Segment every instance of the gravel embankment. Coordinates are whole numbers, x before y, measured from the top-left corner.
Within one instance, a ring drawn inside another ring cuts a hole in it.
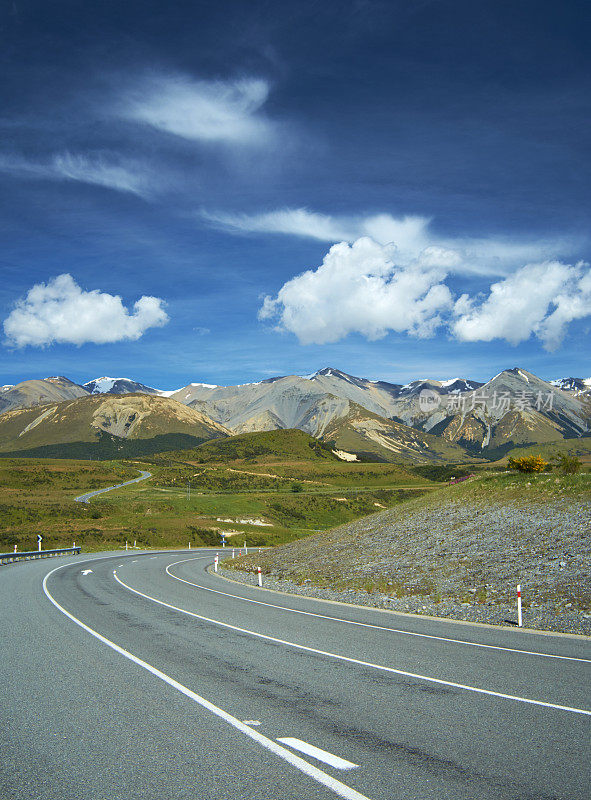
[[[563,496],[550,503],[533,502],[513,504],[448,497],[432,503],[388,510],[321,534],[239,559],[235,569],[223,569],[223,575],[242,582],[256,583],[252,570],[261,565],[265,587],[292,593],[407,612],[503,625],[516,624],[516,585],[522,584],[524,627],[591,635],[591,503]]]

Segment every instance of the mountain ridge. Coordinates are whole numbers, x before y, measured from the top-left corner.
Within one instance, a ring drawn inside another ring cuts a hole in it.
[[[441,438],[439,451],[451,448],[450,455],[457,459],[460,449],[471,455],[480,457],[514,447],[586,436],[591,430],[591,379],[568,378],[545,381],[519,366],[503,370],[485,383],[465,378],[437,380],[425,378],[401,384],[355,377],[333,367],[325,367],[311,374],[279,376],[240,385],[222,386],[193,382],[177,390],[159,390],[128,378],[96,378],[81,385],[62,377],[26,382],[0,390],[0,415],[19,407],[30,407],[81,397],[123,398],[132,394],[171,400],[204,416],[229,434],[297,428],[317,438],[327,439],[332,431],[340,431],[335,446],[347,451],[338,439],[354,439],[359,451],[372,453],[389,459],[404,451],[403,441],[415,441],[416,457],[431,456],[427,435]]]

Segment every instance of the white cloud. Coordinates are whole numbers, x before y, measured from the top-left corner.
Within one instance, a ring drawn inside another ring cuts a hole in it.
[[[148,190],[146,174],[137,164],[110,163],[102,158],[89,158],[85,156],[66,153],[54,157],[52,166],[57,175],[70,180],[93,184],[140,195],[144,195]]]
[[[67,153],[55,155],[51,161],[45,163],[29,161],[17,156],[0,156],[0,172],[26,177],[53,180],[68,180],[96,185],[124,192],[128,192],[142,196],[148,193],[148,181],[145,171],[138,163],[108,160],[103,156],[92,157]]]
[[[399,266],[395,263],[396,251],[395,247],[381,245],[364,236],[351,245],[343,242],[332,247],[317,270],[310,270],[285,283],[275,298],[267,296],[259,313],[261,319],[278,318],[280,328],[294,333],[303,344],[335,342],[355,331],[372,340],[385,336],[388,331],[406,332],[421,337],[431,336],[442,321],[441,314],[452,307],[452,298],[449,289],[443,283],[446,273],[446,263],[438,264],[435,253],[430,253],[425,264],[418,260],[408,266]],[[450,256],[442,251],[442,261]]]
[[[62,274],[47,282],[34,285],[23,299],[19,300],[14,309],[4,322],[4,331],[9,345],[20,347],[29,346],[43,346],[55,343],[69,343],[79,345],[86,343],[102,344],[139,339],[148,328],[164,326],[169,319],[163,308],[163,301],[158,297],[144,296],[134,303],[132,314],[125,308],[120,297],[96,290],[84,291],[69,274]]]
[[[311,211],[305,208],[286,208],[265,213],[252,215],[202,212],[202,216],[211,223],[237,233],[248,233],[252,232],[294,235],[328,242],[351,241],[367,236],[382,244],[396,243],[398,250],[412,257],[424,249],[430,243],[426,233],[429,222],[428,218],[417,216],[408,216],[397,218],[384,214],[366,217],[336,217]]]
[[[460,257],[457,251],[435,246],[426,247],[413,261],[400,257],[400,250],[394,245],[383,245],[363,236],[350,245],[344,241],[332,246],[319,268],[304,272],[285,283],[275,297],[266,296],[259,312],[260,320],[276,320],[279,329],[294,333],[302,344],[320,344],[336,342],[351,333],[359,333],[371,340],[385,336],[390,330],[420,337],[432,336],[443,324],[460,341],[489,341],[500,338],[516,345],[535,334],[549,351],[560,345],[570,322],[591,315],[591,272],[583,262],[573,266],[557,261],[549,261],[521,267],[508,277],[490,285],[485,299],[464,294],[455,300],[445,281],[449,272],[456,268]]]
[[[524,266],[509,277],[491,285],[488,297],[481,303],[463,294],[456,303],[455,312],[458,318],[452,325],[453,332],[458,339],[465,341],[490,341],[494,339],[504,339],[515,345],[528,339],[532,334],[538,337],[549,351],[557,349],[565,335],[567,325],[572,321],[591,315],[591,273],[583,263],[572,266],[556,261]]]
[[[429,217],[413,215],[395,217],[387,213],[371,215],[337,216],[318,213],[305,208],[285,208],[259,214],[238,214],[201,212],[201,216],[209,222],[234,233],[262,233],[292,235],[310,238],[332,243],[343,241],[351,243],[366,235],[382,245],[393,243],[397,246],[397,262],[411,263],[428,247],[440,247],[456,253],[455,262],[449,269],[455,273],[488,276],[506,276],[525,263],[549,260],[573,251],[581,246],[581,242],[566,238],[526,240],[514,240],[503,237],[451,237],[433,232]]]
[[[123,116],[186,139],[210,142],[221,142],[237,144],[259,145],[268,140],[272,133],[272,124],[258,113],[269,95],[269,84],[261,79],[243,79],[231,81],[215,81],[193,80],[185,76],[153,77],[140,83],[127,98],[121,112]]]
[[[256,215],[240,214],[236,215],[219,213],[202,212],[202,217],[213,224],[237,233],[247,233],[254,232],[267,233],[288,234],[326,241],[348,240],[350,232],[346,224],[338,222],[332,217],[307,210],[303,207],[294,209],[284,209]]]

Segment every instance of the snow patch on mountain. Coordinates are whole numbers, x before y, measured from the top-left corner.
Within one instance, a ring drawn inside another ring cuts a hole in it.
[[[98,378],[83,384],[85,388],[88,388],[91,393],[94,394],[108,393],[112,388],[114,384],[117,380],[131,380],[126,378],[111,378],[106,376],[104,377]]]

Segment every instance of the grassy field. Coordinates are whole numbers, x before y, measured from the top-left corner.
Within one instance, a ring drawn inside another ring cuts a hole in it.
[[[129,461],[96,462],[41,459],[7,459],[0,461],[0,551],[7,552],[17,545],[20,551],[35,548],[37,532],[44,535],[44,548],[70,546],[74,541],[88,551],[115,548],[136,542],[138,547],[180,547],[219,544],[221,530],[228,533],[228,541],[255,545],[280,544],[396,505],[438,487],[437,483],[393,464],[365,464],[342,462],[318,442],[300,431],[275,431],[268,434],[208,442],[204,447]],[[136,476],[139,468],[148,469],[154,476],[149,480],[94,498],[89,505],[74,503],[74,496]]]

